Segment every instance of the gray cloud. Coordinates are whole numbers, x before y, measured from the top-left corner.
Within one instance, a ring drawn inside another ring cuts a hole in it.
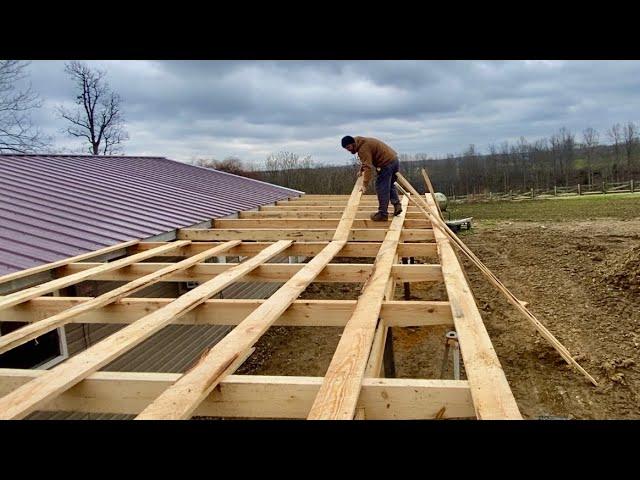
[[[200,156],[222,158],[233,154],[249,162],[262,162],[268,153],[284,149],[312,155],[315,160],[334,163],[346,161],[349,157],[338,145],[343,134],[376,136],[386,141],[401,153],[439,155],[462,152],[471,142],[483,151],[490,144],[525,136],[530,140],[550,135],[563,125],[577,133],[590,126],[603,132],[615,122],[637,121],[640,108],[640,62],[634,61],[193,61],[89,61],[90,66],[106,70],[109,83],[122,97],[131,140],[125,146],[125,153],[162,155],[184,161]],[[65,74],[63,61],[32,61],[30,69],[32,86],[45,100],[44,107],[34,115],[35,122],[54,137],[57,148],[77,148],[79,142],[61,135],[64,124],[55,113],[56,106],[73,100],[73,87]]]

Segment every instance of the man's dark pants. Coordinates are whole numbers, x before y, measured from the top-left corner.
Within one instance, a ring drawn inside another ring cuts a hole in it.
[[[377,174],[375,185],[379,203],[379,212],[383,213],[386,217],[388,214],[388,210],[389,200],[393,205],[400,203],[399,197],[394,183],[396,179],[395,176],[399,169],[399,160],[395,158],[395,160],[383,167],[381,167]]]

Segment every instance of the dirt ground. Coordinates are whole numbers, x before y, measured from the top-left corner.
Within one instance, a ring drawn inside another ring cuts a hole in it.
[[[484,278],[469,262],[463,261],[473,291],[489,334],[524,418],[626,419],[640,418],[640,358],[640,220],[624,221],[612,219],[544,223],[496,221],[475,224],[473,231],[461,237],[483,261],[519,298],[530,303],[529,308],[569,350],[579,362],[601,384],[596,388],[577,372],[573,371],[520,314]],[[324,376],[343,329],[326,327],[274,327],[257,344],[256,351],[237,373],[247,374]],[[450,329],[445,327],[393,328],[396,377],[439,378],[444,351],[444,335]],[[329,298],[356,299],[361,286],[357,284],[312,284],[300,298]],[[413,283],[411,293],[414,300],[446,300],[446,292],[442,284]],[[402,284],[396,288],[396,299],[402,299]],[[434,263],[436,259],[420,258],[421,263]],[[453,378],[450,366],[446,378]]]

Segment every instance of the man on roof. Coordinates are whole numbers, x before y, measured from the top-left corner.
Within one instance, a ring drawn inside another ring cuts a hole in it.
[[[362,191],[365,191],[372,177],[372,170],[377,171],[375,186],[379,204],[378,211],[370,216],[373,221],[388,221],[388,206],[390,201],[394,208],[394,217],[403,212],[394,182],[399,169],[399,162],[397,153],[385,143],[375,138],[358,136],[354,137],[346,136],[341,140],[342,147],[353,154],[357,153],[361,164],[358,176],[364,175]]]

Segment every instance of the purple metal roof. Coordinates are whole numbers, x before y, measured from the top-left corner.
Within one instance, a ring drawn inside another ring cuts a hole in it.
[[[211,219],[225,216],[300,194],[301,192],[215,170],[198,167],[160,157],[123,157],[68,155],[0,155],[0,275],[77,255],[132,239],[142,239]]]

